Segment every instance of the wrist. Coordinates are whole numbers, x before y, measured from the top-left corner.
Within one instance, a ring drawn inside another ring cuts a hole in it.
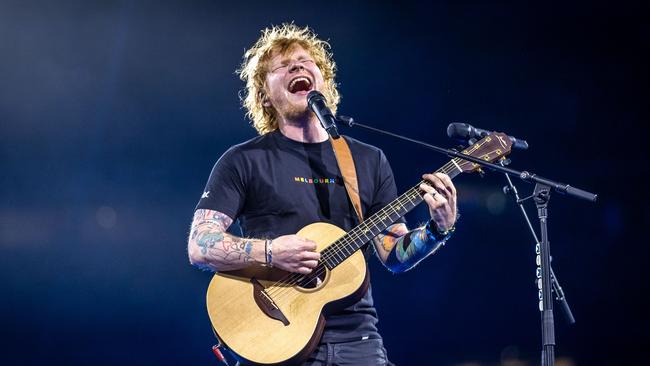
[[[265,258],[264,265],[268,267],[273,267],[273,240],[271,239],[265,239],[264,244],[264,250]]]
[[[450,227],[445,229],[440,227],[431,219],[425,226],[426,233],[429,238],[438,241],[446,241],[452,235],[455,230],[455,224]]]
[[[266,265],[266,256],[265,239],[252,239],[251,241],[253,244],[253,248],[251,256],[254,264],[264,266]]]

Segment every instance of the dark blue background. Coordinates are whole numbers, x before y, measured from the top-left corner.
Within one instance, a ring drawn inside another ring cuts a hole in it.
[[[0,271],[1,363],[6,364],[216,364],[210,351],[213,340],[203,299],[210,275],[189,266],[185,242],[192,214],[213,163],[227,147],[256,135],[243,116],[237,93],[243,86],[234,73],[246,48],[253,44],[263,26],[289,21],[311,26],[333,45],[342,97],[339,111],[363,122],[442,145],[453,146],[443,133],[448,122],[465,121],[527,138],[532,149],[512,154],[514,168],[526,169],[600,194],[596,204],[554,194],[550,203],[550,235],[555,269],[579,322],[570,328],[556,306],[558,355],[580,365],[648,365],[646,279],[648,253],[646,235],[650,222],[645,176],[647,161],[649,11],[647,2],[393,2],[350,2],[90,1],[3,1],[0,5]],[[411,272],[396,277],[372,262],[374,294],[389,355],[396,364],[496,364],[517,358],[537,363],[540,342],[533,243],[516,208],[500,191],[504,178],[490,173],[484,178],[470,174],[457,179],[461,217],[456,235],[446,248]],[[355,129],[343,132],[383,148],[393,166],[400,192],[416,183],[422,173],[440,167],[447,159],[426,150]],[[426,211],[420,208],[408,217],[412,226],[426,219]],[[533,186],[520,183],[523,195]]]

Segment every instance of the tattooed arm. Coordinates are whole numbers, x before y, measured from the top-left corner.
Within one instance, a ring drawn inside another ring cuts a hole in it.
[[[272,265],[287,271],[308,274],[317,264],[320,254],[316,251],[316,244],[312,241],[293,235],[280,236],[272,241],[272,254],[271,263],[267,263],[265,239],[240,238],[226,232],[227,228],[232,224],[233,220],[225,214],[218,211],[203,209],[197,209],[194,215],[188,242],[188,254],[191,263],[197,267],[214,271],[226,271],[240,269],[253,265]]]
[[[225,214],[218,211],[203,209],[197,209],[192,222],[188,244],[188,251],[190,262],[197,267],[214,271],[225,271],[243,268],[255,263],[262,264],[266,262],[265,245],[265,240],[240,238],[226,232],[227,228],[232,224],[233,220]]]
[[[403,272],[412,268],[423,259],[439,249],[453,233],[457,216],[456,197],[456,190],[451,180],[447,175],[439,173],[422,175],[427,184],[421,184],[420,188],[424,200],[429,207],[431,219],[425,226],[409,231],[405,224],[394,224],[374,239],[376,251],[381,260],[388,269],[393,272]]]
[[[404,272],[412,268],[425,258],[436,251],[443,245],[450,235],[444,237],[435,237],[429,230],[428,225],[409,231],[404,223],[399,223],[391,226],[379,235],[374,238],[374,245],[378,256],[386,268],[393,272],[397,273]]]

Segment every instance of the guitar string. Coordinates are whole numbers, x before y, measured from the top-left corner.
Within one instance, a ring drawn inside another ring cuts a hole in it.
[[[347,245],[352,244],[362,236],[356,233],[358,228],[363,224],[369,229],[368,221],[377,229],[377,223],[371,219],[354,228],[349,234],[344,236],[350,238],[347,240],[338,240],[324,250],[330,250],[332,253],[321,258],[321,262],[326,261],[338,255],[339,263],[346,259],[346,255],[341,253],[342,249],[346,249],[347,257],[360,248],[349,251]],[[285,292],[291,293],[292,286],[306,279],[305,275],[294,272],[286,275],[285,277],[275,282],[267,292],[268,295],[275,297],[274,301],[279,302]],[[385,210],[392,207],[396,201],[403,205],[399,200],[403,198],[407,199],[411,204],[413,203],[408,195],[412,190],[417,196],[411,198],[421,198],[417,190],[421,184],[429,184],[423,180],[417,185],[398,197],[379,211],[373,217],[380,217],[380,213]],[[460,165],[465,164],[469,162],[459,158],[453,158],[436,172],[450,173],[453,169],[459,169],[461,173]],[[309,284],[320,277],[326,269],[321,266],[315,274],[311,273],[307,275],[313,277],[304,284]],[[481,146],[477,144],[464,151],[464,153],[472,153]],[[393,209],[398,216],[395,220],[401,217],[397,211]],[[417,206],[421,201],[416,203],[413,207]],[[368,241],[374,239],[368,237]],[[282,286],[277,286],[282,282]],[[357,234],[355,238],[353,234]],[[391,214],[388,214],[389,219]]]
[[[306,279],[305,275],[296,272],[285,275],[285,277],[275,282],[267,292],[268,295],[274,297],[274,301],[279,302],[284,299],[285,292],[291,293],[292,286]],[[347,246],[359,239],[362,235],[356,233],[361,224],[351,230],[346,236],[350,238],[346,240],[338,240],[324,250],[331,250],[331,254],[322,258],[321,261],[326,261],[338,255],[339,264],[346,259],[346,255],[341,253],[342,249],[346,249],[347,256],[351,255],[360,248],[353,249]],[[411,198],[422,198],[417,190],[421,184],[429,184],[423,180],[422,182],[408,190],[402,195],[387,205],[372,217],[380,217],[384,210],[392,207],[396,201],[403,205],[407,200],[412,204]],[[436,172],[442,172],[446,173],[450,172],[454,169],[458,169],[462,172],[459,166],[470,162],[457,158],[453,158]],[[321,266],[315,274],[311,273],[307,275],[313,277],[307,280],[305,286],[318,279],[327,269]],[[377,223],[371,219],[364,222],[367,230],[369,227],[369,222],[377,228]],[[473,146],[465,152],[471,153],[476,150],[479,146]],[[415,193],[417,197],[409,197],[408,193]],[[394,208],[393,210],[398,216],[395,220],[401,217]],[[416,203],[413,207],[417,206],[421,201]],[[405,199],[403,203],[398,200]],[[277,285],[282,282],[282,287]],[[368,237],[368,241],[374,239]],[[391,214],[386,214],[390,218]],[[355,239],[353,234],[357,234]],[[351,252],[347,249],[352,249]],[[379,222],[383,222],[383,219]]]
[[[386,217],[391,218],[390,209],[392,209],[398,216],[395,220],[399,219],[402,215],[392,207],[395,202],[399,202],[403,207],[407,201],[414,206],[411,209],[421,203],[422,196],[418,191],[420,184],[427,184],[424,180],[414,187],[413,187],[371,217],[384,217],[380,220],[370,219],[364,222],[366,228],[365,232],[369,229],[371,225],[378,229],[377,223],[381,223],[385,225],[384,221]],[[337,266],[360,248],[349,247],[349,244],[353,244],[365,235],[364,243],[374,238],[364,234],[358,233],[360,224],[347,235],[348,239],[337,241],[325,250],[332,248],[331,254],[322,259],[326,261],[339,255]],[[303,286],[308,285],[317,280],[327,269],[324,265],[319,267],[315,273],[307,274],[312,277],[307,279],[304,275],[297,273],[293,273],[284,282],[284,286],[271,289],[279,289],[275,291],[269,290],[267,293],[278,303],[283,302],[286,298],[286,294],[292,294],[292,286],[300,282],[304,282]],[[455,168],[448,163],[436,172],[446,172],[451,168]],[[276,284],[284,281],[277,281]],[[342,254],[344,249],[346,254]],[[414,204],[413,199],[417,202]]]
[[[362,237],[361,233],[357,233],[361,224],[360,224],[343,237],[350,237],[347,239],[335,241],[331,246],[324,250],[332,249],[330,255],[322,258],[321,261],[326,261],[336,256],[338,257],[339,261],[338,265],[350,256],[360,248],[353,248],[348,245],[353,244]],[[383,215],[384,218],[378,221],[383,224],[386,217],[391,218],[391,214],[383,211],[391,208],[398,216],[395,220],[399,219],[402,216],[392,206],[403,197],[413,204],[408,194],[415,193],[414,199],[421,199],[422,197],[418,190],[421,184],[429,184],[425,180],[408,190],[402,195],[394,200],[372,216],[370,219],[364,222],[366,228],[365,233],[370,229],[368,223],[370,223],[378,229],[377,222],[372,217],[380,217]],[[304,274],[296,273],[288,274],[285,278],[270,286],[278,285],[277,284],[284,281],[286,287],[281,287],[279,291],[272,293],[280,298],[282,288],[291,293],[291,287],[298,282],[306,280],[305,284],[309,284],[319,278],[327,268],[321,266],[315,274],[311,273],[306,276],[311,276],[311,279],[307,279]],[[459,169],[459,173],[463,172],[460,166],[466,164],[472,164],[471,162],[458,158],[453,158],[436,172],[450,173],[454,168]],[[462,153],[472,153],[483,145],[479,143],[472,146]],[[364,243],[373,239],[376,235],[371,238],[366,234],[362,235],[366,237]],[[409,211],[422,202],[418,201]],[[343,248],[347,254],[341,253]],[[267,292],[271,293],[272,288]],[[453,163],[455,166],[449,165]]]
[[[353,235],[347,235],[351,240],[338,241],[326,249],[333,248],[331,255],[326,258],[330,259],[339,254],[343,257],[338,257],[340,263],[347,259],[345,254],[339,253],[335,251],[344,249],[348,257],[350,255],[360,248],[355,249],[345,246],[354,243],[363,236],[368,240],[364,240],[364,242],[374,239],[365,234],[363,235],[358,235],[354,239]],[[417,185],[406,191],[404,194],[397,198],[391,203],[387,205],[373,216],[381,217],[384,210],[392,207],[395,201],[399,202],[403,206],[407,201],[415,206],[422,202],[420,201],[413,204],[413,199],[421,199],[422,197],[417,190],[424,180]],[[279,291],[272,292],[267,290],[267,292],[273,299],[277,303],[283,302],[286,298],[286,295],[293,293],[291,290],[293,285],[305,279],[304,275],[296,273],[292,273],[291,275],[295,275],[291,282],[285,282],[285,286],[281,287]],[[306,279],[305,286],[316,280],[327,270],[324,266],[317,268],[316,273],[310,273],[309,276],[314,276],[310,279]],[[368,220],[363,223],[368,228],[370,223],[378,229],[377,223],[372,220]],[[352,230],[349,234],[354,234],[361,225],[361,224]],[[397,211],[393,209],[394,212],[398,214],[398,216],[395,220],[402,216]],[[445,166],[436,172],[444,171]],[[391,217],[389,213],[387,217]],[[383,220],[378,221],[383,223]]]
[[[435,172],[439,172],[441,171],[446,173],[451,172],[454,168],[459,169],[461,173],[462,171],[459,166],[470,162],[464,160],[459,158],[454,158],[437,171]],[[340,248],[343,245],[350,244],[348,243],[343,243],[340,245],[339,241],[334,242],[336,243],[325,249],[332,250],[332,254],[328,256],[321,258],[321,260],[328,260],[334,257],[338,254],[335,250]],[[372,216],[377,216],[385,210],[392,207],[394,202],[392,202],[374,215]],[[480,146],[472,146],[472,148],[464,151],[470,153]],[[409,190],[416,189],[422,184],[429,184],[423,181],[414,187]],[[358,227],[356,227],[347,234],[354,234]],[[407,191],[402,196],[410,201],[410,198],[406,196]],[[293,273],[299,276],[305,276],[301,274]],[[284,278],[277,282],[281,282],[286,279]],[[393,209],[393,211],[399,215],[399,213]],[[363,223],[373,222],[369,220]],[[361,237],[361,235],[357,235],[357,239]],[[389,213],[387,216],[390,217],[392,214]],[[376,222],[372,225],[376,227]],[[453,166],[450,164],[455,163]],[[353,235],[347,235],[351,237]],[[343,259],[339,257],[338,259]],[[347,253],[348,255],[351,253]]]
[[[396,201],[403,206],[407,201],[413,205],[412,199],[423,198],[417,191],[421,184],[429,184],[425,181],[422,181],[417,185],[408,190],[402,195],[398,197],[375,214],[368,220],[360,224],[349,232],[350,235],[344,235],[347,239],[335,241],[331,246],[323,249],[329,251],[326,255],[321,258],[319,262],[328,261],[336,256],[339,263],[341,262],[358,250],[359,248],[353,249],[349,245],[354,243],[363,236],[368,237],[368,235],[362,233],[368,231],[373,225],[376,229],[379,223],[385,224],[384,220],[389,217],[392,221],[390,210],[399,215],[395,220],[399,219],[402,215],[392,207]],[[273,297],[274,301],[278,302],[285,299],[282,296],[285,291],[290,293],[290,287],[307,279],[306,286],[319,278],[326,269],[323,269],[324,265],[318,267],[317,272],[304,275],[295,272],[287,275],[282,279],[275,282],[267,292],[268,295]],[[449,173],[454,169],[459,169],[454,163],[458,164],[458,158],[454,158],[443,166],[437,172]],[[366,230],[358,230],[363,224]],[[421,201],[416,203],[413,207],[417,206]],[[305,278],[310,275],[311,279]],[[414,192],[417,196],[413,197]],[[342,253],[345,249],[345,254]],[[281,283],[282,286],[277,286]],[[373,238],[367,239],[372,240]]]
[[[290,292],[291,287],[284,287],[287,286],[292,286],[303,281],[303,286],[309,285],[327,271],[327,269],[323,263],[317,268],[315,273],[311,273],[307,275],[292,272],[290,280],[282,283],[282,287],[274,287],[275,291],[269,291],[269,292],[277,302],[283,302],[285,292]],[[345,245],[352,244],[363,236],[358,230],[354,230],[345,239],[337,241],[334,244],[327,248],[329,255],[325,255],[322,259],[321,262],[329,262],[330,259],[338,259],[336,260],[340,265],[342,257],[345,257],[343,250],[348,253],[356,251],[349,248]],[[403,206],[407,201],[413,203],[411,196],[404,195],[399,203]],[[373,223],[366,223],[366,226],[368,226]],[[307,276],[313,276],[312,278],[308,278]]]
[[[302,280],[306,280],[305,275],[297,273],[286,274],[285,277],[270,286],[277,286],[278,283],[283,282],[285,286],[280,287],[279,290],[272,292],[274,288],[268,289],[267,294],[275,296],[279,299],[284,291],[291,293],[290,289],[295,284]],[[350,244],[350,239],[347,244],[343,239],[341,242],[337,241],[325,250],[331,249],[331,254],[322,258],[321,261],[326,261],[339,254],[340,263],[345,260],[346,255],[341,253],[337,253],[337,250],[346,249],[346,246]],[[423,181],[416,186],[410,189],[402,195],[376,213],[373,217],[380,217],[380,213],[388,208],[392,208],[394,202],[399,200],[403,197],[408,199],[409,203],[413,203],[408,196],[409,192],[413,190],[417,196],[412,198],[421,198],[417,190],[422,183],[429,184]],[[436,172],[452,172],[448,169],[458,168],[461,173],[460,164],[471,163],[458,158],[453,158]],[[309,284],[320,277],[326,269],[321,270],[320,267],[315,274],[307,274],[313,278],[307,280],[306,284]],[[463,151],[463,153],[472,153],[483,144],[478,143]],[[369,221],[376,229],[378,224],[371,219],[365,223],[366,231],[370,228],[367,223]],[[361,224],[351,230],[349,234],[355,234],[358,230]],[[348,248],[353,252],[346,250],[347,256],[352,255],[357,249]],[[362,236],[358,233],[357,237],[352,240],[352,244]],[[398,215],[397,221],[401,216],[393,209]],[[345,235],[346,236],[352,238],[354,235]],[[413,207],[417,206],[421,201],[416,203]],[[368,241],[372,239],[365,235]],[[455,162],[454,166],[450,165]],[[387,215],[390,219],[390,214]],[[383,223],[383,219],[380,221]]]
[[[304,282],[304,285],[308,285],[319,278],[326,270],[323,262],[328,262],[329,264],[330,259],[337,259],[336,262],[342,262],[342,250],[347,249],[346,245],[353,243],[362,236],[359,232],[358,227],[347,235],[345,239],[337,241],[329,247],[325,249],[327,252],[321,259],[321,265],[316,269],[315,273],[311,273],[307,275],[296,273],[292,273],[288,281],[282,281],[282,287],[275,287],[272,289],[278,289],[274,292],[268,291],[275,301],[280,302],[285,299],[283,296],[285,292],[289,292],[290,287],[284,287],[287,286],[292,286],[297,283]],[[407,201],[411,201],[411,198],[404,194],[401,199],[400,204],[404,205]],[[307,276],[313,276],[310,280]],[[368,226],[367,221],[364,226]],[[349,253],[350,249],[345,251]]]

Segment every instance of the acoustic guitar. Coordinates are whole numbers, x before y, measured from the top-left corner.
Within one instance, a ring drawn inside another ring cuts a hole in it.
[[[427,182],[422,181],[347,233],[334,225],[323,223],[313,223],[300,230],[296,235],[316,241],[321,257],[318,266],[308,275],[288,272],[274,268],[252,267],[240,270],[216,273],[210,283],[207,292],[207,307],[210,319],[216,335],[222,344],[245,363],[269,365],[300,363],[308,357],[319,342],[325,324],[324,315],[344,308],[358,301],[365,293],[368,287],[368,272],[364,256],[360,248],[424,200],[419,185]],[[512,144],[505,134],[495,132],[464,150],[462,153],[488,161],[494,161],[508,154]],[[479,169],[478,164],[455,158],[436,171],[448,174],[452,178],[463,172],[471,172]]]

